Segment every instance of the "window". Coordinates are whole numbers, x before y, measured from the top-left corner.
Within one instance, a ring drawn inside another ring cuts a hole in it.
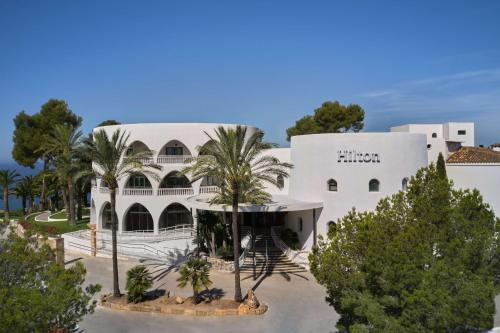
[[[432,138],[437,138],[437,134],[436,133],[432,133]]]
[[[408,178],[404,177],[406,178],[403,178],[402,183],[402,189],[405,190],[407,189],[408,183]]]
[[[336,228],[336,223],[334,221],[331,221],[327,222],[328,231],[333,230],[331,229]]]
[[[458,135],[466,135],[466,130],[458,130]]]
[[[280,189],[284,187],[284,177],[282,175],[278,175],[277,178],[277,183],[279,189],[280,187]]]
[[[379,192],[380,184],[380,182],[376,179],[371,179],[369,183],[369,192]]]
[[[126,186],[128,188],[151,188],[151,185],[148,179],[143,175],[134,175],[129,178],[129,179]]]
[[[427,149],[431,149],[432,145],[431,144],[427,144]]]
[[[332,191],[337,192],[338,190],[338,188],[337,181],[333,179],[330,179],[327,184],[328,184],[328,191]]]
[[[166,150],[166,155],[173,155],[177,156],[179,155],[183,155],[183,147],[167,147]]]

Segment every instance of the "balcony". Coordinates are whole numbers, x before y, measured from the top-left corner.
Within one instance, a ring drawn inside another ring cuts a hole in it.
[[[182,164],[187,163],[185,162],[193,156],[189,155],[159,155],[157,158],[157,164]]]
[[[177,196],[186,196],[195,194],[192,188],[159,188],[157,194],[159,196],[170,196],[168,195]]]
[[[122,192],[123,195],[145,196],[149,196],[153,195],[153,189],[151,188],[124,188]]]
[[[218,193],[219,191],[219,187],[217,186],[200,186],[200,194],[209,193]]]

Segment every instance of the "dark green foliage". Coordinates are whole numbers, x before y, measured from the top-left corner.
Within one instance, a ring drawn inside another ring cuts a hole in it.
[[[153,286],[153,279],[151,275],[146,266],[142,265],[138,265],[130,269],[127,273],[127,283],[126,281],[127,298],[129,302],[138,303],[144,299],[144,294],[147,290]]]
[[[438,174],[441,178],[446,179],[447,177],[446,167],[445,163],[444,158],[441,152],[440,152],[438,156],[437,162],[436,166]]]
[[[357,332],[457,332],[485,331],[492,327],[495,310],[494,298],[500,282],[500,243],[495,236],[500,224],[477,190],[458,191],[452,190],[450,182],[441,176],[435,165],[419,170],[411,180],[407,190],[380,201],[375,211],[368,213],[351,212],[337,223],[337,227],[329,229],[327,241],[321,240],[310,256],[311,270],[317,280],[327,288],[327,300],[341,316],[336,328],[342,331]]]
[[[280,236],[284,243],[289,247],[294,250],[298,250],[300,242],[299,244],[298,234],[292,230],[288,228],[284,228],[286,229],[283,229]]]
[[[1,195],[3,200],[4,214],[4,222],[8,223],[10,221],[9,202],[9,195],[11,194],[13,186],[20,176],[15,170],[4,169],[0,171],[0,183]]]
[[[287,140],[290,140],[291,136],[298,135],[321,133],[339,133],[352,131],[354,132],[358,132],[363,129],[364,123],[364,111],[358,104],[350,104],[345,106],[336,101],[332,102],[328,101],[323,103],[320,107],[314,110],[314,115],[307,115],[296,121],[295,125],[287,129]]]
[[[183,288],[189,284],[193,290],[193,302],[197,304],[198,298],[198,294],[202,287],[207,288],[212,285],[212,281],[210,279],[210,268],[209,264],[205,261],[201,259],[195,257],[191,257],[186,263],[182,265],[179,271],[180,276],[177,280],[178,284],[178,287]]]
[[[121,123],[115,120],[106,120],[102,122],[95,127],[99,127],[115,125],[120,125]]]
[[[47,245],[40,246],[36,239],[21,238],[12,233],[8,239],[0,240],[0,303],[0,332],[46,332],[57,328],[63,331],[67,331],[81,320],[85,315],[93,312],[97,302],[92,300],[92,296],[100,290],[100,285],[90,285],[83,289],[86,271],[82,263],[78,262],[66,269],[53,261],[54,253]]]
[[[21,165],[29,167],[33,167],[37,160],[42,158],[44,153],[41,148],[46,141],[50,136],[55,125],[71,125],[77,128],[81,123],[81,118],[74,114],[69,108],[66,102],[62,100],[52,99],[40,107],[41,111],[31,116],[22,111],[14,119],[15,128],[13,136],[13,146],[12,155],[14,160]]]
[[[232,246],[226,246],[224,247],[220,247],[217,251],[217,256],[227,261],[232,261],[234,258],[234,251]]]

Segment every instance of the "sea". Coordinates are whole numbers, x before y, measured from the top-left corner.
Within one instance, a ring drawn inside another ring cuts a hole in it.
[[[42,165],[40,163],[36,164],[33,169],[21,166],[15,163],[0,163],[0,168],[1,170],[5,169],[16,170],[17,173],[21,175],[21,177],[31,175],[35,175],[42,169]],[[9,195],[9,209],[13,210],[22,209],[22,202],[21,198],[17,198],[13,195]],[[3,209],[3,198],[0,201],[0,209]],[[39,203],[39,198],[35,198],[35,203]]]

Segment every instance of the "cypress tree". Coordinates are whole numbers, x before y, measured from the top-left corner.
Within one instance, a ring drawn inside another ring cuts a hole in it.
[[[440,178],[445,179],[447,178],[446,168],[444,158],[441,152],[440,152],[438,156],[436,167],[438,174]]]

